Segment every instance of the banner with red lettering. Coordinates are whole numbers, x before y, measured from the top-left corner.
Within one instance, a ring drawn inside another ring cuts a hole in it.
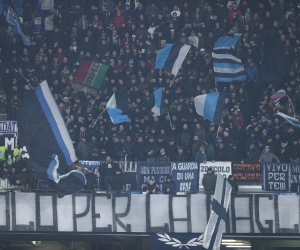
[[[232,173],[239,185],[248,184],[253,184],[255,183],[260,184],[261,182],[261,164],[259,163],[255,164],[241,163],[232,163]]]

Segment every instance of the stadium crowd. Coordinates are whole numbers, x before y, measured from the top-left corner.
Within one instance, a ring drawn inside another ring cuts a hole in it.
[[[71,136],[79,160],[105,160],[108,155],[114,160],[147,161],[226,161],[252,163],[263,161],[299,162],[300,139],[298,129],[291,126],[273,113],[278,110],[290,116],[299,118],[300,100],[300,0],[286,1],[282,6],[277,0],[150,0],[132,1],[94,0],[85,1],[81,0],[40,0],[40,5],[34,6],[34,1],[24,0],[22,4],[23,12],[22,30],[31,40],[31,46],[24,46],[21,37],[13,33],[7,23],[5,8],[0,17],[0,120],[16,120],[18,110],[24,94],[43,81],[47,80]],[[228,83],[215,83],[211,52],[217,39],[227,34],[232,29],[243,34],[235,51],[235,55],[242,60],[245,68],[246,80]],[[276,33],[279,33],[290,63],[288,75],[283,79],[265,84],[258,82],[258,68],[265,54],[265,47]],[[102,85],[99,95],[95,97],[72,88],[72,83],[77,69],[85,59],[111,65]],[[167,43],[173,43],[178,41],[192,46],[176,78],[169,73],[154,69],[156,54]],[[222,124],[219,126],[196,114],[193,100],[197,95],[218,91],[227,90]],[[114,125],[105,109],[107,102],[111,95],[124,86],[128,89],[128,103],[130,110],[130,122]],[[21,174],[28,169],[19,158],[7,171],[2,167],[3,174],[9,177],[10,185],[16,186],[19,181],[34,188],[37,182],[33,181],[30,174]],[[157,87],[162,87],[168,108],[168,114],[158,117],[151,117],[147,108],[147,100]],[[269,97],[280,88],[284,89],[292,101],[285,96],[276,106]],[[36,15],[41,15],[41,31],[34,35]],[[11,181],[13,173],[20,176]]]

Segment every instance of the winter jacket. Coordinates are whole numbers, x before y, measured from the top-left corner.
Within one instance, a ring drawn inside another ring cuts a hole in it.
[[[264,162],[273,162],[273,160],[278,161],[279,161],[278,157],[272,153],[271,152],[265,153],[267,152],[262,152],[260,157],[259,160],[259,161]]]
[[[134,143],[132,148],[134,157],[137,161],[146,161],[147,155],[146,157],[146,152],[144,151],[145,145],[144,147],[144,143],[141,143],[138,142]]]
[[[198,151],[195,156],[195,160],[198,164],[203,162],[208,160],[207,159],[205,152],[199,151]]]
[[[93,189],[97,188],[97,176],[93,173],[87,173],[86,175],[85,173],[86,180],[86,184],[84,188],[86,190],[95,190]]]
[[[147,158],[156,158],[158,151],[159,153],[159,148],[157,144],[158,143],[152,142],[154,143],[149,142],[145,147],[145,149],[144,149],[147,155]],[[150,154],[147,153],[149,152],[152,151],[152,153]]]
[[[44,10],[52,10],[54,7],[54,0],[39,0],[39,4],[41,4],[41,9]]]
[[[118,174],[113,176],[112,189],[115,190],[123,190],[123,178],[122,174]]]
[[[8,179],[6,178],[4,179],[0,178],[0,192],[4,192],[5,190],[10,188],[10,184]]]
[[[204,174],[204,176],[202,180],[202,184],[205,190],[205,191],[209,192],[213,192],[215,189],[217,177],[214,173],[210,174],[206,173],[208,174]]]
[[[154,183],[152,184],[154,185],[150,185],[149,183],[147,184],[146,185],[143,189],[143,191],[147,191],[148,189],[149,193],[149,194],[153,194],[153,190],[155,190],[154,194],[155,193],[159,191],[160,191],[159,186]]]
[[[163,186],[162,191],[166,193],[175,193],[176,191],[176,183],[173,181],[168,182],[168,181],[164,183]],[[167,192],[167,190],[168,189],[171,191]]]
[[[163,155],[159,154],[156,159],[157,162],[170,162],[171,160],[169,156],[165,154]]]

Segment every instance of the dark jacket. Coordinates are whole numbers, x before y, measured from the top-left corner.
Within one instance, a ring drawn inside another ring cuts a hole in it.
[[[117,163],[109,162],[105,162],[103,163],[99,166],[99,170],[98,170],[101,176],[102,175],[107,175],[105,176],[111,175],[115,175],[115,173],[118,168],[119,167],[115,164]]]
[[[135,159],[138,161],[146,161],[147,155],[146,157],[146,152],[144,151],[145,145],[146,144],[137,142],[135,143],[134,143],[132,148],[133,152],[134,158]]]
[[[210,174],[206,173],[208,174],[204,174],[204,176],[202,180],[202,184],[205,190],[205,191],[209,192],[213,192],[215,189],[217,177],[214,173]]]
[[[167,194],[172,194],[176,192],[176,184],[175,182],[171,180],[170,182],[166,181],[163,185],[162,189],[164,190],[161,190]],[[167,189],[171,190],[168,192]]]
[[[151,185],[149,184],[151,183],[147,183],[145,187],[144,186],[143,191],[147,191],[148,189],[149,193],[149,194],[153,194],[153,190],[155,190],[155,193],[159,191],[160,191],[160,190],[159,186],[154,183]]]
[[[121,174],[117,174],[113,176],[113,180],[112,187],[113,190],[123,190],[123,175]]]
[[[85,173],[86,180],[86,184],[84,188],[86,190],[95,190],[96,187],[97,189],[97,184],[98,184],[97,180],[97,176],[93,173],[87,173],[86,175]]]
[[[207,159],[205,152],[199,151],[195,154],[195,160],[198,164],[203,162],[208,160]]]
[[[251,149],[250,149],[248,157],[243,161],[246,163],[257,163],[259,159],[261,153],[257,148],[253,148]]]

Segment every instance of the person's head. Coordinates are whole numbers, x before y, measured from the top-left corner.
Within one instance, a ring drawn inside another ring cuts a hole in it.
[[[166,182],[171,182],[172,180],[172,179],[171,175],[168,175],[166,179],[168,181]]]
[[[228,181],[229,180],[233,181],[234,180],[234,176],[233,175],[229,175],[228,177]]]
[[[270,147],[269,146],[265,146],[264,152],[265,151],[266,153],[270,152]]]
[[[200,151],[202,151],[203,153],[204,149],[204,145],[200,145]]]
[[[208,175],[209,174],[212,174],[213,172],[212,168],[210,166],[207,170]]]
[[[154,180],[152,179],[150,179],[149,182],[150,185],[153,185],[154,184]]]
[[[106,157],[106,162],[111,162],[111,157],[109,156]]]
[[[88,168],[88,173],[92,173],[93,169],[92,168]]]

